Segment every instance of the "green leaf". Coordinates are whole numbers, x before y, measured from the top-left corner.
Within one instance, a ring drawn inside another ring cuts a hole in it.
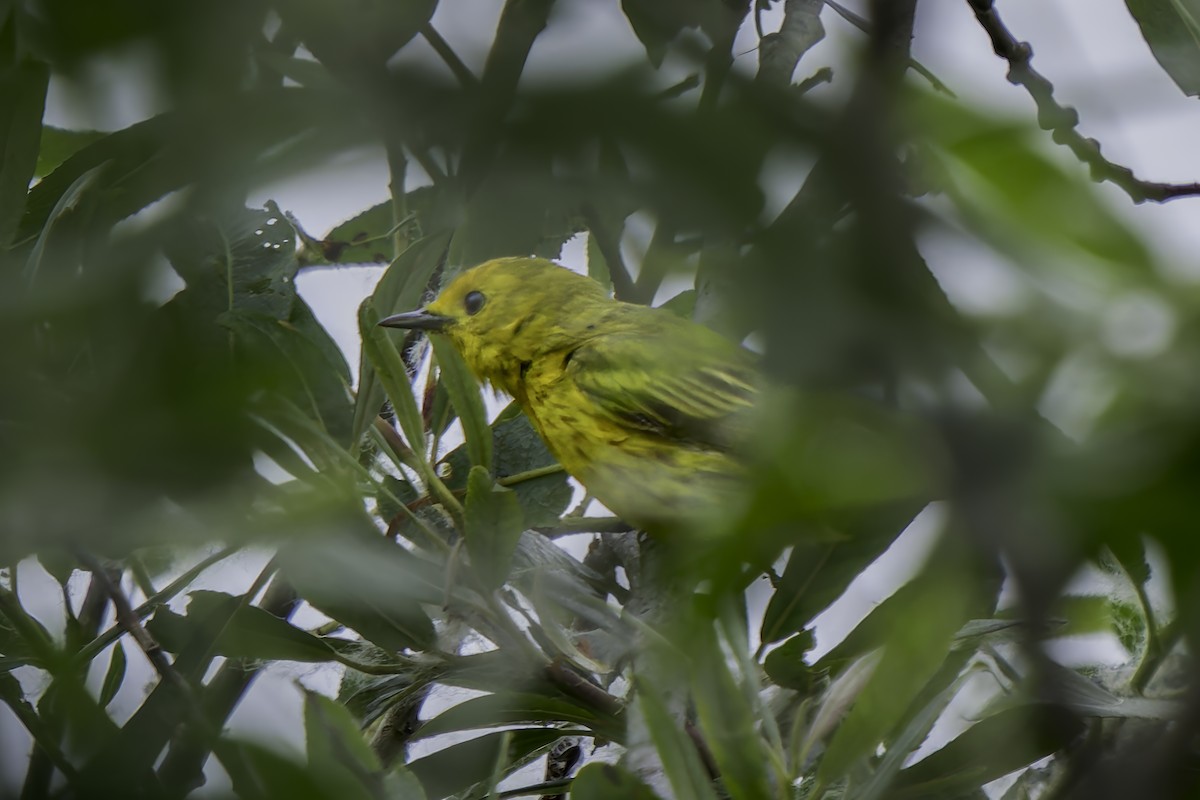
[[[397,312],[413,310],[417,307],[433,275],[443,260],[450,234],[440,233],[427,236],[412,243],[391,264],[385,271],[370,299],[359,308],[360,335],[364,318],[370,318],[372,326],[379,319]],[[352,427],[352,441],[357,444],[383,407],[385,392],[376,372],[375,362],[370,358],[366,348],[367,336],[363,334],[364,347],[360,361],[358,389]],[[373,316],[365,309],[368,301],[373,311]]]
[[[261,660],[284,660],[313,663],[327,662],[333,660],[333,651],[325,642],[261,608],[244,604],[241,598],[217,591],[199,590],[189,593],[188,615],[181,617],[165,607],[159,609],[147,627],[161,645],[170,652],[179,653],[194,636],[198,636],[207,619],[226,619],[214,643],[216,653],[226,657]]]
[[[409,448],[424,461],[427,444],[424,423],[404,362],[385,328],[378,326],[379,318],[369,298],[359,306],[359,329],[363,344],[363,354],[390,400]],[[367,425],[374,417],[364,416],[359,422]],[[377,407],[373,413],[378,413]]]
[[[584,220],[576,211],[580,201],[577,192],[554,173],[551,151],[541,150],[503,156],[490,166],[484,178],[468,202],[463,222],[455,232],[448,258],[450,265],[456,268],[466,268],[493,258],[525,254],[554,259],[559,257],[563,244],[586,228]]]
[[[357,723],[345,707],[329,698],[311,691],[304,691],[304,717],[309,767],[326,793],[332,797],[369,800],[384,798],[383,777],[378,759],[364,740]]]
[[[332,262],[343,263],[390,263],[394,261],[394,237],[389,235],[395,227],[393,203],[389,200],[373,206],[330,230],[322,242],[325,258]],[[415,215],[417,221],[430,218],[431,205],[437,194],[432,187],[425,186],[406,193],[405,204],[409,213]]]
[[[695,289],[689,289],[675,295],[660,306],[660,307],[686,319],[692,319],[693,317],[697,300],[697,293]]]
[[[999,252],[1008,253],[1016,265],[1033,270],[1040,280],[1049,269],[1077,269],[1071,259],[1030,259],[1031,244],[1050,245],[1087,254],[1114,279],[1142,282],[1154,272],[1156,259],[1127,221],[1112,208],[1081,169],[1067,170],[1041,151],[1042,132],[1032,125],[1016,125],[977,114],[961,104],[926,94],[918,105],[920,119],[940,148],[932,153],[947,190],[968,225],[981,239],[992,244]],[[1078,281],[1078,273],[1067,276]]]
[[[570,797],[574,800],[639,800],[659,800],[659,796],[629,771],[614,764],[600,763],[591,763],[581,769],[571,784]]]
[[[592,711],[576,703],[561,697],[552,697],[526,692],[510,692],[504,691],[469,699],[450,708],[423,724],[413,738],[425,738],[446,733],[525,723],[573,723],[593,731],[606,727],[606,733],[616,733],[618,737],[624,732],[610,720],[605,720]]]
[[[271,391],[285,398],[315,421],[332,437],[344,446],[348,446],[352,415],[351,394],[343,361],[331,362],[323,349],[292,323],[259,313],[235,311],[221,316],[219,322],[235,334],[239,349],[252,363],[264,365],[270,371],[269,375],[260,374]],[[305,315],[309,314],[306,305],[298,304]]]
[[[394,652],[407,648],[426,648],[433,644],[435,636],[432,622],[421,607],[421,603],[442,604],[446,600],[441,581],[445,568],[421,560],[377,534],[365,533],[357,536],[330,535],[291,542],[281,549],[278,556],[281,568],[300,596],[322,612],[353,629],[386,651]]]
[[[1126,0],[1126,6],[1138,25],[1144,38],[1160,65],[1185,94],[1191,96],[1200,96],[1200,0]]]
[[[588,275],[594,280],[602,285],[609,293],[612,289],[612,283],[610,269],[604,256],[600,249],[597,237],[589,232],[587,240],[587,246],[586,250]]]
[[[805,655],[814,645],[815,641],[812,629],[807,629],[789,639],[769,653],[764,660],[763,667],[768,677],[778,686],[795,690],[806,695],[812,688],[815,670],[805,662]]]
[[[503,585],[511,567],[513,555],[524,526],[523,515],[516,494],[510,490],[496,485],[487,470],[480,466],[473,466],[469,472],[464,521],[464,533],[473,568],[487,589],[496,589]]]
[[[99,705],[106,708],[116,695],[122,685],[126,671],[126,656],[123,644],[119,640],[113,647],[109,665],[99,693]]]
[[[888,796],[899,800],[903,798],[954,797],[956,793],[978,787],[1064,748],[1076,739],[1083,730],[1083,723],[1078,717],[1060,707],[1048,705],[1034,705],[1010,709],[978,722],[947,745],[899,773],[897,780]]]
[[[846,717],[834,734],[818,768],[818,776],[828,781],[843,774],[862,757],[872,753],[887,734],[902,718],[910,703],[937,672],[945,660],[955,633],[972,614],[966,599],[972,596],[964,582],[967,578],[948,566],[935,571],[929,570],[909,584],[912,588],[903,596],[904,624],[891,629],[883,640],[882,656]]]
[[[552,466],[557,463],[530,422],[514,403],[501,412],[493,424],[493,457],[495,474],[498,480],[509,479],[527,472]],[[574,494],[566,472],[558,472],[512,483],[508,486],[516,495],[524,515],[524,527],[529,528],[553,524],[567,508]],[[446,455],[439,464],[444,469],[449,469],[446,485],[454,491],[465,490],[471,462],[465,444]]]
[[[238,152],[262,151],[311,129],[313,104],[322,104],[328,113],[336,114],[336,97],[323,96],[304,89],[232,92],[222,101],[206,108],[205,118],[189,118],[182,112],[169,112],[107,135],[81,148],[29,191],[26,209],[16,236],[17,242],[31,239],[44,229],[53,208],[82,175],[107,164],[97,188],[105,197],[98,216],[113,224],[201,175],[199,159],[214,153],[229,153],[233,143],[227,138],[231,130],[227,120],[238,119],[236,145]],[[184,232],[196,222],[189,220]]]
[[[888,548],[916,513],[908,503],[860,515],[844,525],[845,541],[804,540],[796,544],[764,614],[759,638],[765,644],[771,643],[804,629],[814,616],[835,600],[858,574]]]
[[[74,154],[83,148],[94,143],[108,134],[103,132],[90,130],[82,131],[67,130],[51,126],[43,126],[34,177],[40,178],[49,174]]]
[[[50,71],[46,65],[18,53],[16,10],[6,14],[0,11],[0,97],[5,98],[0,104],[0,230],[0,251],[6,249],[12,240],[25,209],[26,195],[37,164],[42,122]]]
[[[440,371],[440,378],[448,393],[451,402],[462,423],[466,445],[473,466],[480,466],[487,470],[492,469],[492,432],[488,425],[487,414],[480,392],[480,387],[464,361],[450,341],[444,337],[435,335],[430,338]]]
[[[643,674],[638,676],[635,685],[637,708],[642,715],[657,754],[661,758],[664,771],[677,796],[697,800],[716,800],[716,795],[694,744],[683,731],[683,725],[669,711],[663,699],[670,694],[654,685]]]
[[[453,795],[491,777],[494,765],[501,763],[506,765],[505,772],[518,767],[549,747],[562,736],[561,730],[541,728],[528,728],[491,733],[453,745],[409,763],[408,768],[422,783],[428,796],[432,798],[441,798]],[[501,753],[501,747],[507,738],[508,750]]]
[[[693,696],[706,743],[710,748],[720,773],[723,786],[734,800],[755,800],[772,796],[768,770],[763,766],[770,763],[769,745],[757,728],[756,711],[736,682],[726,662],[725,655],[712,632],[711,626],[701,626],[699,632],[689,637],[689,653],[693,667],[691,684]]]
[[[237,754],[244,770],[238,770],[231,774],[233,793],[235,797],[258,798],[287,798],[291,800],[340,800],[339,796],[324,791],[319,778],[313,770],[262,745],[246,742],[228,743]]]

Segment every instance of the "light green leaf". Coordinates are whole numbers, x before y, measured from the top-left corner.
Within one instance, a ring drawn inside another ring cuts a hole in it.
[[[513,554],[524,527],[522,512],[515,493],[506,488],[497,486],[486,469],[475,465],[469,472],[465,513],[464,533],[473,568],[487,589],[495,589],[504,584],[511,566]]]
[[[658,796],[648,787],[630,772],[614,764],[600,763],[592,763],[582,768],[571,784],[570,797],[574,800],[614,800],[619,797],[623,800],[659,800]]]
[[[450,341],[442,336],[435,335],[430,337],[439,368],[442,383],[446,388],[452,404],[462,423],[467,448],[473,466],[480,466],[487,470],[492,469],[492,432],[488,424],[487,415],[478,384],[464,361]]]
[[[1184,93],[1190,96],[1200,96],[1200,0],[1126,0],[1126,6],[1141,30],[1142,35],[1161,66]]]

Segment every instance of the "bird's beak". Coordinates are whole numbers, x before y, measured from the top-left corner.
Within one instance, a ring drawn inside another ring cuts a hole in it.
[[[397,314],[381,320],[378,324],[385,327],[432,331],[443,331],[453,322],[453,318],[432,314],[423,309]]]

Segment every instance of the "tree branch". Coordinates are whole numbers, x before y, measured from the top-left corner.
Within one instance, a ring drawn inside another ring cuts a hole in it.
[[[1079,120],[1078,111],[1072,107],[1060,105],[1053,97],[1053,84],[1032,67],[1032,47],[1026,42],[1018,41],[1003,23],[993,5],[993,0],[968,0],[980,25],[989,36],[995,53],[1009,63],[1008,81],[1023,87],[1035,102],[1039,127],[1051,133],[1054,141],[1069,148],[1077,158],[1089,168],[1092,179],[1098,182],[1110,181],[1126,192],[1135,203],[1150,201],[1160,203],[1181,197],[1200,195],[1200,182],[1177,184],[1147,181],[1137,178],[1131,169],[1112,162],[1103,156],[1099,141],[1085,137],[1076,130]]]

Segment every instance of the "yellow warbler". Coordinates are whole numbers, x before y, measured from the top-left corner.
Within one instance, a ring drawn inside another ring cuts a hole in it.
[[[549,261],[530,258],[505,258],[489,261],[456,277],[427,308],[385,318],[380,325],[436,332],[448,336],[476,376],[515,398],[560,464],[598,499],[626,521],[644,527],[699,517],[733,497],[744,469],[733,451],[744,434],[756,393],[755,356],[709,329],[666,311],[609,299],[599,284]]]

